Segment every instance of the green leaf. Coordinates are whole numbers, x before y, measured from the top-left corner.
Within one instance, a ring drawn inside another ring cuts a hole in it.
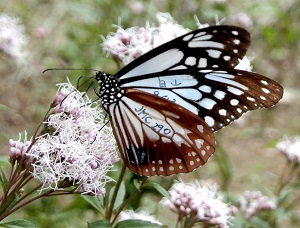
[[[86,195],[82,195],[82,198],[85,200],[96,209],[100,212],[103,213],[103,196],[94,196]]]
[[[1,206],[1,209],[0,214],[1,214],[14,204],[19,198],[20,197],[16,194],[15,194],[9,198],[5,204]]]
[[[30,228],[34,228],[38,227],[36,226],[30,222],[26,220],[13,220],[15,221],[11,221],[6,223],[1,223],[0,226],[1,227],[18,228],[21,227]]]
[[[169,192],[165,189],[159,184],[155,182],[147,182],[144,186],[144,187],[148,187],[153,188],[158,191],[161,195],[169,199],[170,199],[170,197]]]
[[[136,220],[125,220],[116,224],[115,228],[146,228],[150,227],[153,228],[153,227],[158,228],[162,228],[163,226],[156,223],[148,222],[150,221]]]
[[[135,188],[139,190],[141,187],[141,185],[140,180],[136,179],[133,180],[133,186],[134,184]]]
[[[3,190],[3,192],[7,192],[9,183],[8,182],[7,178],[6,178],[5,174],[1,168],[0,169],[0,183]]]
[[[116,198],[113,209],[115,210],[116,209],[124,202],[124,200],[126,192],[125,184],[123,181],[120,185],[117,196],[116,197]],[[113,193],[115,189],[115,187],[112,187],[110,191],[110,201],[111,203],[111,198],[113,195]]]
[[[10,164],[9,159],[8,161],[8,156],[0,156],[0,166],[9,166]]]
[[[98,221],[89,222],[88,225],[89,228],[111,228],[112,226],[108,220],[96,220]]]

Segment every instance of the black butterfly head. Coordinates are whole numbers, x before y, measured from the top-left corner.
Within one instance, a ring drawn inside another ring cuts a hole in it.
[[[97,72],[95,77],[100,86],[99,92],[96,94],[100,97],[102,104],[103,105],[107,105],[112,104],[118,101],[122,96],[122,91],[119,85],[119,83],[117,79],[112,75],[102,72]]]

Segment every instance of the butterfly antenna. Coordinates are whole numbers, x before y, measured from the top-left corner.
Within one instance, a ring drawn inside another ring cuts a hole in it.
[[[49,69],[45,69],[42,73],[45,73],[49,71],[61,70],[72,71],[78,70],[87,71],[87,70],[92,71],[98,72],[99,70],[88,68],[47,68]]]

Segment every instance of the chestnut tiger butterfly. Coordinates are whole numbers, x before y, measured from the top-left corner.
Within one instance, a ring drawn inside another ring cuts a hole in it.
[[[237,119],[245,112],[260,108],[267,108],[273,106],[282,98],[283,89],[277,82],[256,73],[235,69],[239,62],[243,58],[250,43],[250,34],[244,29],[234,26],[213,26],[193,31],[164,44],[146,53],[127,65],[114,75],[101,72],[96,72],[96,79],[101,88],[96,93],[101,101],[103,107],[109,115],[114,135],[122,158],[128,168],[138,175],[147,176],[161,175],[166,176],[179,173],[187,173],[206,163],[215,150],[215,141],[213,133]]]

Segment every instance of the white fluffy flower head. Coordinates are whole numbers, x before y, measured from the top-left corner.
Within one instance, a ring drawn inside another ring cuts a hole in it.
[[[14,18],[9,16],[5,14],[0,14],[0,52],[6,53],[8,55],[12,57],[16,60],[17,63],[25,63],[25,60],[28,55],[28,51],[26,49],[25,51],[28,41],[27,37],[24,34],[24,29],[23,25],[20,24],[20,20],[18,18]]]
[[[300,138],[298,135],[297,137],[289,138],[287,137],[277,143],[276,148],[287,157],[288,160],[296,163],[300,163]]]
[[[104,184],[111,179],[106,175],[111,169],[114,162],[118,161],[116,151],[114,138],[110,128],[104,124],[104,117],[99,106],[93,104],[85,94],[78,91],[69,83],[60,84],[59,91],[53,103],[54,109],[54,113],[50,115],[45,123],[48,132],[38,138],[34,145],[28,153],[28,155],[34,158],[32,175],[44,184],[42,190],[48,188],[56,190],[63,188],[68,184],[70,186],[77,186],[76,191],[88,194],[104,194]]]
[[[110,33],[104,40],[102,44],[103,50],[114,57],[116,59],[120,61],[125,65],[142,55],[156,47],[190,31],[177,23],[168,13],[159,13],[156,15],[159,25],[157,26],[150,26],[148,21],[145,27],[132,27],[127,29],[123,29],[119,24],[115,33]]]
[[[273,210],[277,207],[275,201],[264,195],[259,191],[245,191],[240,200],[240,209],[246,219],[249,219],[253,217],[253,216],[261,211],[266,210]]]
[[[229,227],[231,223],[229,222],[232,218],[232,210],[230,206],[223,202],[221,197],[217,191],[217,185],[210,185],[197,181],[192,183],[176,182],[169,191],[171,198],[170,200],[164,198],[161,202],[162,205],[170,209],[174,212],[178,214],[180,220],[184,218],[187,218],[195,222],[201,222],[206,224],[215,225],[219,227]]]

